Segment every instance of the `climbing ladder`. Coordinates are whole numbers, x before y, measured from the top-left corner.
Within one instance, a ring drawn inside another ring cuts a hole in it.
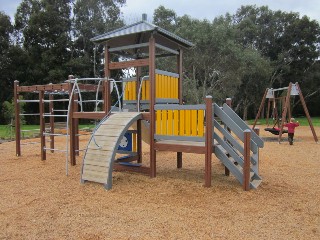
[[[106,189],[112,189],[112,177],[113,165],[118,147],[124,135],[131,125],[143,117],[140,112],[118,112],[102,120],[96,128],[93,133],[91,138],[88,143],[83,160],[81,178],[81,182],[89,181],[96,182],[104,184]]]

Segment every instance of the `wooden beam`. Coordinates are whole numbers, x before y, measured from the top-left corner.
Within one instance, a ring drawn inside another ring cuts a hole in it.
[[[19,94],[18,90],[19,86],[19,81],[15,80],[14,83],[14,97],[15,115],[15,133],[16,151],[16,156],[21,156],[21,144],[20,127],[20,105],[18,101],[19,99]]]
[[[44,133],[45,131],[45,126],[44,109],[44,91],[40,91],[39,94],[39,104],[40,122],[40,132],[41,150],[41,160],[46,160],[46,153],[45,146],[46,148],[45,137]]]
[[[69,87],[68,83],[63,83],[61,84],[55,84],[41,85],[25,86],[21,86],[17,87],[17,91],[20,92],[30,92],[47,91],[56,91],[54,90],[61,91],[66,91],[66,93],[69,89],[67,88]]]
[[[205,119],[206,123],[205,138],[205,147],[206,151],[205,156],[205,187],[210,187],[211,185],[211,180],[212,162],[211,164],[212,158],[213,138],[213,113],[212,102],[212,98],[211,96],[207,96],[205,100],[206,102],[206,114]]]
[[[318,138],[315,131],[310,115],[304,98],[300,87],[298,83],[295,84],[298,89],[299,93],[300,100],[303,106],[306,116],[308,120],[309,125],[313,135],[315,142],[319,143],[318,142]]]
[[[281,121],[279,134],[278,139],[278,143],[282,142],[281,141],[282,133],[283,133],[284,123],[286,119],[288,108],[289,103],[290,105],[290,100],[292,85],[292,83],[290,83],[288,88],[287,91],[287,97],[286,95],[284,107],[282,113],[282,117]]]
[[[155,142],[154,138],[155,130],[155,122],[156,120],[155,115],[155,111],[154,107],[155,103],[155,95],[156,91],[155,80],[155,39],[153,35],[152,34],[149,40],[149,59],[148,63],[149,67],[149,71],[150,91],[150,143],[150,169],[151,167],[150,176],[152,177],[156,177],[156,157]]]
[[[121,69],[129,68],[133,67],[137,67],[148,66],[149,62],[149,59],[139,59],[135,60],[120,62],[113,62],[109,64],[109,68],[110,70]]]
[[[182,89],[183,73],[183,51],[181,48],[178,52],[177,61],[177,71],[179,75],[178,82],[178,94],[179,104],[182,105],[183,103]],[[177,152],[177,168],[182,168],[182,152]]]
[[[105,117],[106,116],[105,112],[73,112],[73,118],[82,119],[101,119]]]
[[[261,102],[260,105],[259,109],[254,122],[252,128],[253,129],[254,129],[259,118],[263,107],[264,105],[268,90],[267,88],[264,94]]]
[[[50,99],[49,106],[49,112],[51,116],[49,117],[50,121],[50,133],[53,135],[50,135],[50,143],[51,153],[55,152],[54,151],[53,148],[54,150],[54,134],[53,136],[54,132],[54,115],[53,117],[54,113],[54,104],[53,99],[54,101],[54,96],[51,94],[49,94],[49,101]]]
[[[206,152],[206,147],[204,146],[189,145],[177,144],[173,144],[157,142],[155,144],[155,149],[158,151],[164,151],[181,152],[190,153],[205,154]]]

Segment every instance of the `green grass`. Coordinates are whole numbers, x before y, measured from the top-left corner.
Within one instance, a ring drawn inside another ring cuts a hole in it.
[[[22,129],[21,134],[22,138],[24,138],[37,137],[39,134],[40,125],[22,125]],[[6,139],[4,140],[14,139],[15,137],[15,130],[14,126],[13,128],[9,125],[0,125],[0,139]],[[95,126],[92,124],[82,124],[84,125],[79,125],[79,129],[92,130]]]
[[[308,121],[306,117],[296,117],[295,120],[299,122],[301,126],[309,126],[309,125]],[[315,126],[319,127],[320,125],[320,117],[313,117],[311,118],[313,126]],[[257,123],[257,125],[265,125],[266,123],[266,119],[259,119]],[[248,124],[251,125],[254,123],[254,119],[252,119],[247,121]],[[271,125],[273,121],[271,120],[273,119],[269,119],[269,125]]]

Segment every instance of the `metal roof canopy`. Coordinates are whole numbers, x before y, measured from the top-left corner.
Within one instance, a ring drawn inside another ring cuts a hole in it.
[[[194,44],[164,29],[148,22],[144,20],[118,29],[117,29],[95,37],[90,40],[96,43],[104,43],[108,45],[108,47],[115,50],[114,52],[124,50],[128,53],[132,54],[136,54],[138,47],[140,53],[148,53],[148,44],[143,43],[148,43],[152,33],[155,38],[157,44],[156,48],[157,47],[165,51],[168,51],[172,53],[176,50],[183,48],[190,48],[194,46]]]

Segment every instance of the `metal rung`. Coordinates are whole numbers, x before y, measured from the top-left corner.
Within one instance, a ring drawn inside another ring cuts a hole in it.
[[[67,152],[67,150],[56,149],[52,148],[42,148],[45,150],[55,151],[62,152]]]
[[[42,135],[49,136],[69,136],[69,134],[55,134],[49,133],[45,133]]]
[[[80,102],[84,103],[89,102],[100,102],[98,103],[103,102],[105,101],[101,100],[81,100],[83,101],[78,100],[75,102]]]
[[[28,145],[31,144],[29,145],[34,144],[40,144],[40,142],[28,142],[26,143],[21,143],[21,145]]]
[[[42,116],[47,117],[68,117],[68,115],[61,115],[49,114],[45,114]]]
[[[17,100],[18,103],[31,103],[32,102],[39,103],[39,100]]]
[[[43,102],[58,102],[65,101],[69,101],[69,99],[54,99],[52,100],[43,100]]]
[[[79,149],[81,150],[77,150],[74,152],[79,152],[86,151],[86,149]]]
[[[67,112],[69,110],[63,110],[59,109],[61,110],[57,109],[59,110],[52,110],[55,112]]]
[[[41,113],[37,113],[33,114],[19,114],[19,116],[39,116],[40,114]]]

